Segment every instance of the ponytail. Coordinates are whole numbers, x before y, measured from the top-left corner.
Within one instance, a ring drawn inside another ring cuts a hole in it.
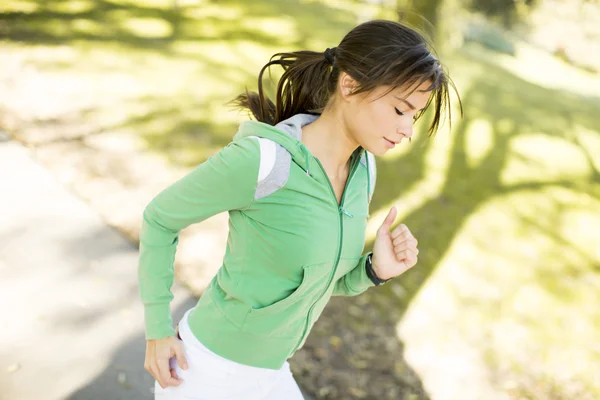
[[[258,93],[245,91],[232,101],[233,105],[250,111],[256,120],[269,124],[274,125],[299,113],[309,113],[318,114],[322,112],[335,88],[339,72],[335,66],[335,55],[336,47],[323,53],[311,51],[303,51],[274,54],[266,65],[262,67],[258,79]],[[285,70],[279,81],[277,87],[275,104],[264,92],[262,81],[264,72],[273,65],[279,65]]]

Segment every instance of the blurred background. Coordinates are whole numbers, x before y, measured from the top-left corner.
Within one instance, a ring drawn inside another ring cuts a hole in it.
[[[375,231],[392,205],[399,206],[400,218],[420,241],[419,265],[395,281],[354,298],[333,298],[302,349],[290,361],[296,380],[310,399],[549,399],[600,400],[600,52],[600,2],[593,0],[252,0],[3,0],[0,5],[0,274],[0,324],[0,399],[151,399],[152,378],[143,370],[144,347],[142,313],[136,283],[137,243],[143,208],[155,194],[227,144],[246,115],[225,105],[246,87],[255,91],[258,72],[274,52],[303,49],[322,51],[337,44],[354,25],[373,18],[402,20],[428,33],[457,87],[465,108],[462,119],[453,96],[453,118],[431,139],[425,133],[426,121],[419,124],[415,142],[398,147],[378,160],[378,184],[372,204],[367,249],[371,248]],[[226,242],[226,214],[184,230],[177,254],[174,319],[192,306],[220,265]]]

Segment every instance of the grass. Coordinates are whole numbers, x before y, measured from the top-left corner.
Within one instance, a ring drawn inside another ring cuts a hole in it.
[[[550,399],[593,398],[600,396],[597,372],[600,361],[598,345],[600,326],[595,304],[600,298],[595,288],[600,281],[598,239],[594,232],[600,221],[600,123],[596,117],[600,111],[598,98],[579,93],[575,85],[568,92],[555,86],[569,86],[569,82],[554,82],[546,87],[520,78],[519,73],[503,66],[502,57],[477,47],[463,49],[461,56],[452,60],[465,104],[465,118],[458,123],[451,134],[443,133],[432,139],[421,138],[413,149],[392,154],[378,165],[382,174],[374,202],[380,213],[374,217],[379,222],[391,204],[400,204],[402,219],[422,241],[419,267],[409,272],[398,284],[402,289],[399,304],[408,310],[398,325],[398,330],[407,347],[407,360],[419,371],[427,371],[433,398],[448,398],[445,383],[449,378],[458,383],[472,375],[471,370],[449,369],[428,357],[433,342],[440,344],[436,357],[457,360],[456,349],[469,349],[471,366],[476,364],[487,373],[475,386],[481,386],[481,393],[508,393],[514,398]],[[598,78],[576,71],[551,59],[548,68],[563,70],[561,75],[587,79],[587,86],[580,89],[584,94],[599,84]],[[522,60],[512,59],[512,67],[529,58],[526,52]],[[399,290],[391,287],[386,296],[391,296]],[[372,234],[379,224],[372,223]],[[525,71],[535,66],[522,65]]]
[[[365,301],[384,315],[393,308],[388,320],[405,346],[405,357],[420,377],[431,398],[491,398],[500,393],[515,399],[600,399],[600,314],[596,305],[600,303],[600,256],[597,229],[600,219],[600,78],[569,66],[520,43],[513,58],[469,44],[445,60],[459,88],[465,107],[464,119],[455,118],[452,132],[447,129],[428,139],[422,133],[410,144],[382,157],[378,163],[378,184],[373,203],[369,230],[370,240],[391,205],[398,205],[401,219],[420,240],[421,256],[417,267],[391,284],[364,294]],[[17,97],[0,98],[0,111],[17,112],[38,127],[53,126],[59,131],[75,125],[75,136],[117,133],[141,139],[146,151],[162,154],[173,163],[189,167],[201,162],[229,141],[245,116],[230,110],[223,105],[247,86],[255,89],[257,72],[273,52],[296,48],[324,49],[337,43],[367,9],[355,2],[311,1],[180,1],[177,8],[169,1],[8,1],[0,5],[0,46],[19,74],[33,73],[32,92],[47,95],[32,102]],[[33,98],[26,87],[14,91],[25,99]],[[36,138],[39,143],[66,138],[53,136]]]

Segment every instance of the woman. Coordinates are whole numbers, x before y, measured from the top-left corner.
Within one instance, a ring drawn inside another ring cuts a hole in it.
[[[258,93],[242,93],[234,102],[250,111],[256,120],[242,123],[232,142],[189,174],[156,196],[145,209],[140,239],[139,282],[145,310],[146,346],[145,368],[155,379],[155,399],[178,399],[303,399],[286,360],[302,347],[312,327],[332,295],[353,296],[405,272],[417,263],[417,241],[405,225],[391,229],[397,213],[393,206],[377,233],[372,253],[363,254],[369,204],[375,185],[375,159],[413,135],[413,123],[431,103],[435,108],[429,133],[436,132],[444,107],[448,107],[449,80],[437,59],[430,53],[422,36],[397,22],[377,20],[361,24],[348,33],[338,46],[322,53],[309,51],[276,54],[259,74]],[[180,229],[224,211],[229,211],[229,236],[223,264],[194,308],[187,311],[174,331],[169,305],[172,298],[173,262]],[[284,68],[274,104],[264,95],[261,75],[273,64]]]

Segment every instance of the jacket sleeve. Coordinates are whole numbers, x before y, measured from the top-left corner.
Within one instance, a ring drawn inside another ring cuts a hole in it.
[[[375,286],[375,284],[371,281],[366,272],[366,260],[370,252],[361,257],[355,267],[336,281],[332,296],[355,296],[365,291],[370,287]]]
[[[147,340],[167,337],[175,334],[170,308],[170,303],[173,298],[171,290],[174,278],[174,260],[180,230],[192,224],[200,222],[221,212],[248,207],[253,202],[257,182],[260,159],[260,149],[257,141],[251,138],[246,138],[232,142],[182,178],[158,194],[145,208],[140,235],[140,248],[138,268],[138,280],[142,302],[144,306],[145,334]]]

